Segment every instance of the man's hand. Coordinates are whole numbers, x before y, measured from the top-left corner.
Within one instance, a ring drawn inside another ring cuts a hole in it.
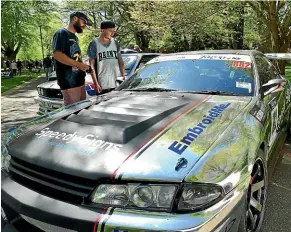
[[[125,76],[123,76],[123,82],[125,80]]]
[[[96,85],[94,85],[95,90],[97,94],[101,93],[102,91],[102,89],[100,85],[98,84]]]
[[[79,62],[78,63],[76,67],[80,70],[85,71],[89,69],[89,66],[86,64]]]

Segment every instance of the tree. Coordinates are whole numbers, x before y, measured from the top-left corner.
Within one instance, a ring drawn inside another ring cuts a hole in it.
[[[21,47],[27,45],[36,35],[32,33],[39,23],[46,22],[49,18],[49,14],[53,9],[54,3],[47,1],[2,1],[1,4],[1,34],[2,32],[1,40],[1,52],[10,60],[15,60],[18,53]]]
[[[260,19],[267,27],[270,33],[271,37],[271,52],[280,53],[284,53],[288,52],[288,48],[291,42],[291,2],[286,0],[284,1],[280,1],[248,1],[248,3],[257,14]],[[279,65],[280,70],[283,75],[285,74],[285,62],[280,60]]]

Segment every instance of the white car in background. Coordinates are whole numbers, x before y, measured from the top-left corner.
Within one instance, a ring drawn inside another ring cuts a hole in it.
[[[50,112],[59,108],[63,106],[63,96],[60,89],[59,85],[57,84],[56,75],[55,71],[49,75],[49,81],[41,84],[37,86],[38,96],[33,99],[39,104],[39,114],[44,114]],[[125,70],[126,78],[130,77],[136,70],[142,67],[146,63],[157,56],[162,55],[157,53],[123,53],[122,57],[125,63]],[[85,84],[87,99],[93,98],[97,95],[94,89],[94,84],[92,80],[91,75],[87,73],[85,80]],[[117,77],[117,85],[123,82],[122,77]],[[84,62],[88,61],[84,58]]]

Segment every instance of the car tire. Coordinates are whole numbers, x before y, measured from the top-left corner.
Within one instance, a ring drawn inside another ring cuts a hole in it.
[[[259,148],[257,159],[256,157],[251,175],[249,186],[245,198],[244,210],[243,210],[239,226],[238,232],[256,232],[260,231],[263,222],[265,211],[267,195],[267,181],[268,179],[267,174],[267,170],[266,165],[264,159],[264,152]],[[254,206],[257,202],[261,203],[255,207]],[[257,190],[258,186],[261,186],[263,183],[263,186]]]

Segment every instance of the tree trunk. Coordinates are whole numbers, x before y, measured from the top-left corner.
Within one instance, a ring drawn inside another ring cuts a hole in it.
[[[142,51],[147,52],[149,49],[150,36],[149,35],[148,36],[146,31],[139,31],[135,32],[135,35],[136,43],[140,48]]]

